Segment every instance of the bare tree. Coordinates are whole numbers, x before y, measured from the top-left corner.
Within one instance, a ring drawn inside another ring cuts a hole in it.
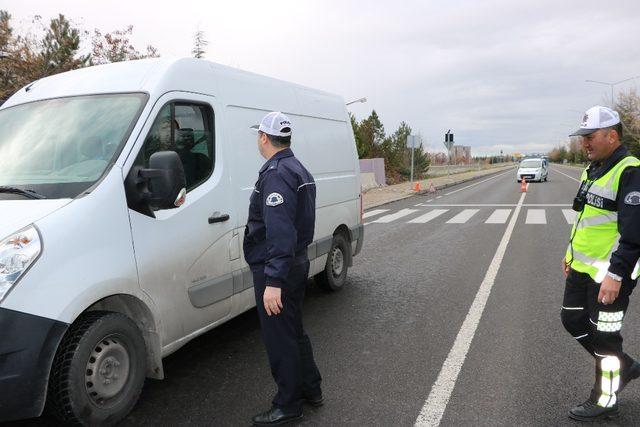
[[[145,53],[139,52],[132,44],[129,38],[133,32],[133,26],[131,24],[123,30],[118,30],[103,34],[98,29],[94,30],[92,42],[92,51],[91,64],[94,65],[140,59],[159,57],[158,51],[155,47],[148,45]]]

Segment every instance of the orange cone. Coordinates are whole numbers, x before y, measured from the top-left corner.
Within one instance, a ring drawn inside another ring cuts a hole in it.
[[[421,191],[420,184],[419,182],[415,182],[413,190],[415,192],[419,192]]]
[[[523,177],[521,181],[521,192],[524,193],[527,191],[527,186],[526,179]]]

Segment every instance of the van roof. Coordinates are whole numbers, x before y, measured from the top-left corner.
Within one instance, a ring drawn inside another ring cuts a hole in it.
[[[315,102],[322,100],[325,105],[325,115],[342,120],[344,115],[344,100],[339,96],[276,79],[252,73],[204,60],[192,58],[155,58],[120,62],[83,68],[43,78],[21,89],[6,101],[0,108],[5,108],[19,104],[40,100],[62,97],[105,93],[146,92],[155,97],[170,91],[180,91],[202,93],[215,96],[226,95],[237,105],[249,102],[250,88],[267,87],[274,93],[281,93],[288,99],[295,93],[304,98],[312,97]],[[305,102],[295,102],[296,106],[285,100],[281,111],[304,106]]]

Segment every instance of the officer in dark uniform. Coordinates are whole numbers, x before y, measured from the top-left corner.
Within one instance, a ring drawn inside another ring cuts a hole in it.
[[[259,125],[252,127],[258,130],[258,146],[260,153],[267,161],[261,169],[250,200],[249,214],[243,244],[245,258],[252,271],[257,308],[261,325],[262,335],[267,351],[272,373],[278,388],[270,410],[255,416],[253,420],[254,425],[276,425],[302,417],[302,401],[318,407],[322,405],[321,376],[314,360],[311,344],[302,324],[302,308],[309,271],[307,247],[313,241],[315,222],[315,205],[316,189],[313,177],[295,157],[290,147],[292,128],[290,120],[281,112],[273,112],[266,115]]]
[[[596,380],[589,399],[569,411],[569,417],[583,422],[618,415],[617,394],[632,380],[640,377],[640,364],[623,351],[621,329],[629,304],[629,298],[637,282],[640,253],[640,160],[630,155],[620,141],[623,130],[618,113],[606,107],[595,106],[585,113],[580,129],[571,136],[582,136],[582,145],[591,163],[583,173],[579,190],[574,202],[574,209],[578,212],[570,237],[569,245],[563,263],[566,280],[562,312],[562,321],[565,328],[596,360]]]

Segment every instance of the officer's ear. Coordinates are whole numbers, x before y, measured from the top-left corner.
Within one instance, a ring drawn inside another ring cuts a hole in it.
[[[614,128],[615,129],[611,129],[609,133],[609,139],[611,144],[615,143],[615,142],[620,140],[620,136],[617,130]]]

